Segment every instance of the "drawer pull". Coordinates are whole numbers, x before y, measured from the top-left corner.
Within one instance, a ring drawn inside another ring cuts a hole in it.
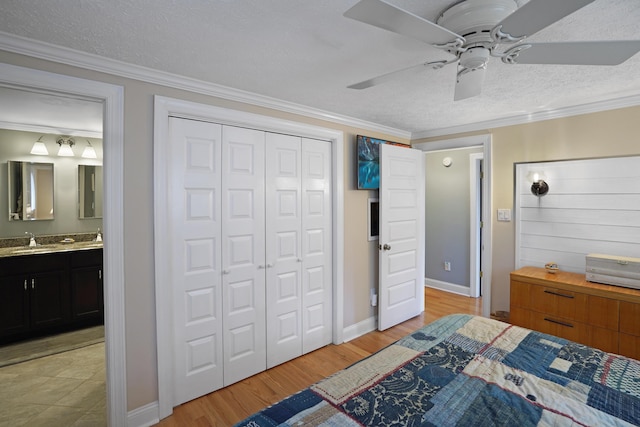
[[[558,324],[564,326],[573,328],[574,327],[572,324],[556,320],[548,318],[545,317],[544,320],[553,323]]]
[[[544,292],[550,294],[562,297],[567,298],[573,299],[574,297],[573,295],[569,295],[556,292],[548,290],[544,290]]]

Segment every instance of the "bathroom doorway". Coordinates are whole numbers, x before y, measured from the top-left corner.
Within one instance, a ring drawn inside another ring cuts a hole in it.
[[[102,106],[102,121],[104,137],[104,226],[102,232],[105,241],[103,250],[104,274],[103,278],[105,310],[105,348],[102,354],[106,364],[106,409],[109,426],[123,426],[127,423],[124,309],[123,208],[123,121],[124,99],[122,87],[99,82],[55,74],[8,64],[0,64],[0,87],[23,90],[27,92],[59,96],[68,99],[96,102]],[[49,110],[54,118],[57,110],[54,102]]]

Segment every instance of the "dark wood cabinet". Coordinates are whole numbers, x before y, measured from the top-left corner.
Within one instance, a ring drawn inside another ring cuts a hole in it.
[[[59,332],[93,324],[103,323],[102,248],[87,250],[71,251],[4,257],[0,258],[0,342],[7,342],[53,332]]]
[[[29,294],[28,289],[29,285],[28,280],[24,275],[4,275],[0,277],[0,336],[5,336],[23,333],[29,330],[30,325],[29,316]]]
[[[71,259],[71,313],[73,321],[87,321],[103,319],[104,311],[102,269],[102,251],[85,251],[75,253]]]

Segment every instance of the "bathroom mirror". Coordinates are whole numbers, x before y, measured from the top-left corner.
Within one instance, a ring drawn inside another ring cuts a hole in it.
[[[98,218],[103,218],[103,175],[102,166],[92,165],[78,165],[78,195],[79,219]]]
[[[9,217],[10,221],[50,220],[54,219],[54,185],[53,164],[15,161],[8,161],[8,175]]]

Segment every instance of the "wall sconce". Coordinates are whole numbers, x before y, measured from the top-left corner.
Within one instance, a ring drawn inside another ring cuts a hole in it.
[[[89,144],[85,148],[81,156],[81,157],[86,158],[96,159],[97,155],[95,150],[88,139],[87,140],[87,144]]]
[[[39,138],[34,144],[30,152],[30,154],[39,155],[47,155],[49,154],[47,149],[45,145],[42,141],[42,138],[45,136],[43,135],[39,137]]]
[[[74,155],[73,151],[71,147],[76,144],[75,143],[75,142],[72,138],[68,137],[67,138],[60,136],[56,141],[60,146],[60,148],[58,152],[58,156],[60,156],[73,157]]]
[[[535,172],[530,174],[530,179],[532,182],[531,189],[531,193],[538,197],[543,196],[547,194],[549,190],[549,185],[544,181],[545,176],[539,173]]]

